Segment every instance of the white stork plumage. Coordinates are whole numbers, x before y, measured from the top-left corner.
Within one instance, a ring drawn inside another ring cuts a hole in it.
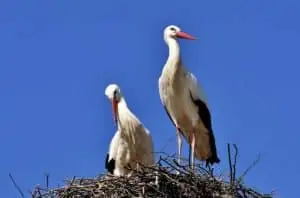
[[[122,94],[119,86],[115,84],[111,84],[106,87],[105,94],[112,103],[112,108],[114,120],[117,126],[118,130],[115,136],[116,142],[120,141],[124,144],[116,144],[116,146],[112,145],[110,147],[110,151],[106,159],[106,166],[109,167],[109,166],[114,167],[113,164],[117,165],[118,163],[126,166],[127,165],[134,169],[139,169],[139,163],[146,165],[153,165],[154,163],[153,142],[152,137],[148,129],[144,127],[140,121],[131,111],[128,107],[125,99]],[[117,162],[118,159],[126,160],[123,162]],[[114,144],[113,139],[111,144]],[[118,151],[114,150],[117,147]]]
[[[125,138],[124,138],[119,130],[117,130],[109,145],[109,151],[106,157],[105,164],[105,168],[112,174],[116,176],[121,176],[130,175],[130,173],[128,169],[127,168],[132,166],[133,165],[130,160],[131,159],[129,146]]]
[[[174,25],[170,25],[164,29],[164,40],[169,48],[169,55],[166,63],[163,68],[159,81],[159,92],[162,103],[170,119],[176,128],[177,132],[178,152],[178,162],[180,163],[182,144],[181,134],[183,135],[190,145],[192,154],[191,158],[192,168],[194,167],[194,158],[206,161],[206,166],[210,164],[219,163],[220,161],[217,155],[217,151],[211,121],[211,116],[208,107],[206,98],[200,85],[194,75],[187,70],[183,64],[180,55],[180,48],[176,38],[178,38],[194,40],[196,38],[184,32],[178,27]]]

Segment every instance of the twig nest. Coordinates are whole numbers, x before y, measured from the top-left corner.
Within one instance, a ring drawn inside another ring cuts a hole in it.
[[[34,197],[37,198],[53,198],[57,197],[62,198],[73,198],[77,197],[84,198],[130,198],[134,197],[153,198],[170,198],[174,197],[189,198],[231,198],[235,197],[242,198],[261,198],[272,197],[269,195],[264,195],[257,192],[240,184],[234,185],[222,178],[215,177],[209,169],[197,165],[195,172],[191,171],[187,166],[181,166],[177,164],[173,157],[166,156],[168,157],[160,157],[160,159],[155,166],[149,167],[142,167],[142,171],[136,171],[129,177],[116,177],[106,174],[101,175],[97,178],[74,179],[67,185],[56,189],[48,190],[41,190],[41,194]],[[176,174],[177,171],[181,174]]]

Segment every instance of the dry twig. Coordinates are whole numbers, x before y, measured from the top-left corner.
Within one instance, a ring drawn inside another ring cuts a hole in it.
[[[24,198],[25,198],[24,194],[21,189],[17,184],[12,175],[11,174],[10,172],[9,175],[9,176],[14,186],[18,191],[21,197]]]

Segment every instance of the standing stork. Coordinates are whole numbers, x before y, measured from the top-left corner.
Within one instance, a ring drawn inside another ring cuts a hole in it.
[[[117,125],[118,131],[116,135],[121,137],[124,144],[123,143],[123,148],[120,148],[122,145],[118,144],[116,146],[110,146],[110,150],[116,148],[120,149],[119,155],[125,155],[123,156],[116,157],[112,160],[122,159],[127,161],[121,163],[129,166],[134,169],[139,169],[139,163],[146,165],[153,165],[154,163],[153,143],[151,134],[147,128],[145,128],[138,118],[134,115],[128,107],[125,99],[122,94],[119,86],[115,84],[111,84],[106,87],[105,94],[112,103],[112,110],[115,123]],[[117,162],[112,161],[110,162],[110,156],[112,151],[107,155],[106,163],[108,167],[111,162],[112,167],[114,163],[117,164]],[[125,149],[129,152],[125,152],[124,148]],[[116,155],[118,153],[115,151]],[[115,138],[118,139],[118,137]]]
[[[179,38],[193,40],[196,38],[184,32],[178,27],[174,25],[170,25],[164,29],[164,40],[169,48],[169,55],[165,65],[164,66],[159,81],[159,92],[162,103],[171,121],[176,128],[178,148],[178,163],[180,164],[182,145],[182,141],[181,134],[187,140],[191,147],[191,158],[192,168],[194,168],[194,158],[206,161],[206,167],[210,164],[219,163],[220,161],[217,155],[217,151],[211,121],[211,116],[208,107],[206,98],[200,85],[197,81],[193,74],[187,71],[182,62],[180,55],[180,48],[177,39]]]

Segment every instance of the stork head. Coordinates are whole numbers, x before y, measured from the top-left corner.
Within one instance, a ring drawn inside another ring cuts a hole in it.
[[[178,26],[172,25],[167,26],[164,30],[164,37],[166,41],[169,38],[177,39],[177,38],[193,40],[197,39],[193,36],[189,34],[182,31],[181,30]]]
[[[112,107],[113,117],[116,125],[117,127],[118,121],[118,104],[120,101],[122,97],[121,90],[120,92],[120,87],[116,84],[111,84],[106,87],[105,94],[111,102],[112,103]]]

